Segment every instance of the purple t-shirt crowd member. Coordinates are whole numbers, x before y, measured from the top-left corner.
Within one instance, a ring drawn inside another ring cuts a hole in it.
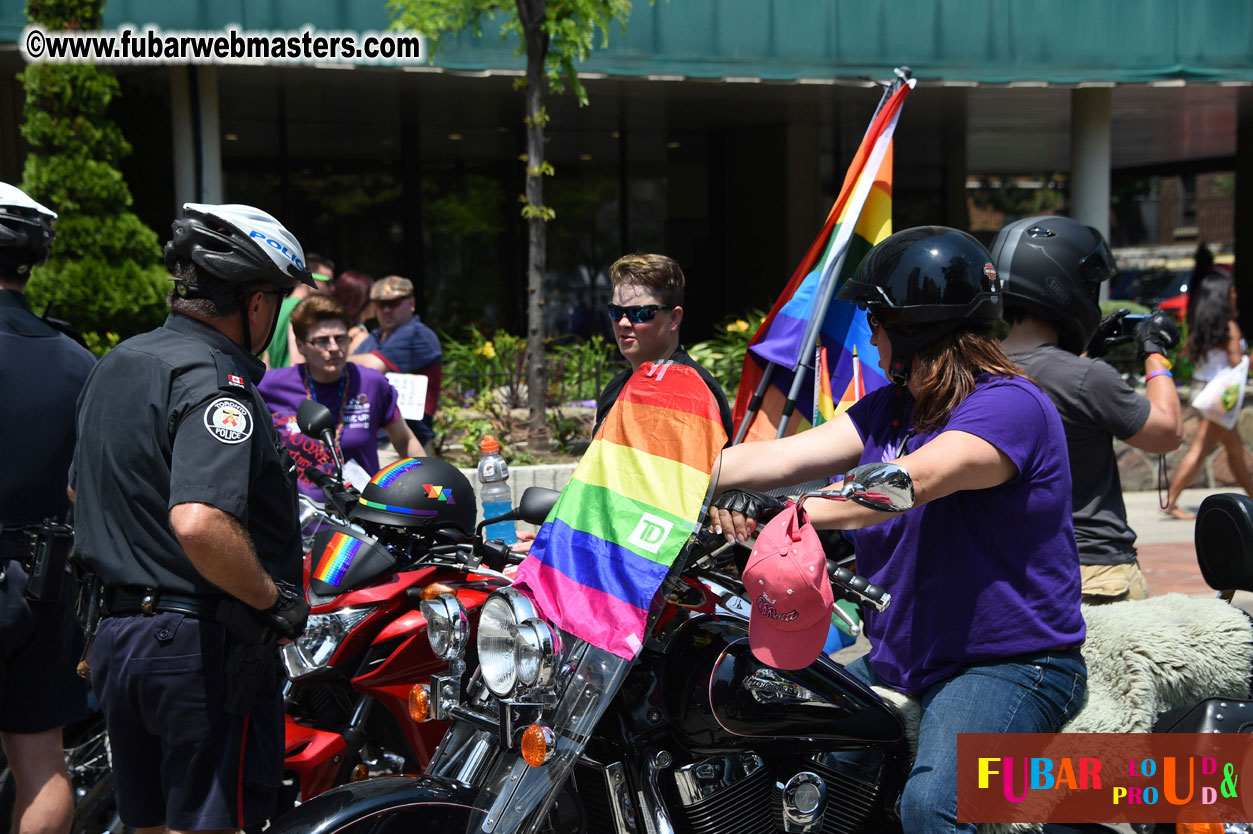
[[[257,387],[272,413],[274,426],[294,460],[299,474],[298,485],[301,492],[319,501],[324,500],[322,491],[304,476],[305,467],[315,466],[326,473],[334,473],[333,459],[321,440],[301,434],[296,422],[296,412],[301,402],[310,398],[310,385],[315,399],[330,409],[335,419],[341,450],[346,460],[354,460],[372,475],[378,470],[377,436],[381,427],[388,425],[400,416],[396,392],[382,373],[350,363],[346,365],[346,382],[317,383],[307,375],[306,365],[302,364],[267,371]]]
[[[896,386],[886,386],[867,395],[847,412],[865,445],[860,463],[889,461],[916,450],[943,431],[962,431],[984,439],[1009,457],[1019,474],[998,487],[957,492],[856,532],[858,573],[893,594],[893,604],[883,613],[869,612],[866,633],[873,646],[868,659],[882,681],[907,693],[918,693],[970,665],[1077,645],[1083,640],[1086,628],[1079,609],[1081,579],[1071,516],[1071,488],[1065,434],[1055,408],[1047,396],[1029,380],[982,375],[941,430],[916,435],[892,426]],[[912,426],[912,406],[906,406],[904,427]]]

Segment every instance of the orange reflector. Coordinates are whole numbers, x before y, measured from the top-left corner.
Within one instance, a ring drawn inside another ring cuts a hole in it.
[[[546,763],[555,750],[555,736],[551,730],[539,724],[532,724],[524,732],[521,739],[521,756],[529,766],[538,767]]]
[[[428,686],[424,684],[418,684],[411,688],[408,698],[408,708],[411,719],[417,723],[425,723],[430,717],[430,694]]]
[[[1220,823],[1177,823],[1175,829],[1178,834],[1224,834],[1224,826]]]
[[[350,777],[351,781],[360,781],[365,779],[368,777],[369,773],[368,767],[362,763],[358,763],[353,769]]]
[[[446,593],[451,594],[455,594],[454,588],[442,583],[433,583],[425,587],[420,592],[420,598],[423,600],[429,600]]]

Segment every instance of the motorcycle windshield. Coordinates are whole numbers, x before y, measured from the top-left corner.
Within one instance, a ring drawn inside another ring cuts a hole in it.
[[[474,804],[486,814],[472,818],[470,832],[519,832],[528,817],[541,821],[580,756],[593,730],[616,694],[633,663],[562,632],[567,658],[575,667],[557,704],[544,714],[545,724],[557,734],[556,751],[547,763],[539,767],[531,767],[516,753],[502,752],[486,775]]]

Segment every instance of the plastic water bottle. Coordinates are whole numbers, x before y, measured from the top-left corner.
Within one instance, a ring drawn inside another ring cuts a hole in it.
[[[499,443],[492,435],[485,435],[481,442],[481,455],[477,469],[478,478],[481,484],[480,495],[484,518],[490,518],[506,514],[513,509],[511,490],[508,483],[508,467],[499,450]],[[511,521],[504,521],[486,526],[484,534],[486,538],[502,540],[508,544],[514,544],[517,540],[515,523]]]

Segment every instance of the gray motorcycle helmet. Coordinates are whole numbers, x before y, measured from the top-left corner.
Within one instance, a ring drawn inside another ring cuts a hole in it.
[[[1075,354],[1082,353],[1092,339],[1101,316],[1099,301],[1100,284],[1117,273],[1113,257],[1100,231],[1063,216],[1039,216],[1016,221],[999,230],[990,250],[997,273],[1002,280],[1006,314],[1018,310],[1043,320],[1057,330],[1061,348]]]

